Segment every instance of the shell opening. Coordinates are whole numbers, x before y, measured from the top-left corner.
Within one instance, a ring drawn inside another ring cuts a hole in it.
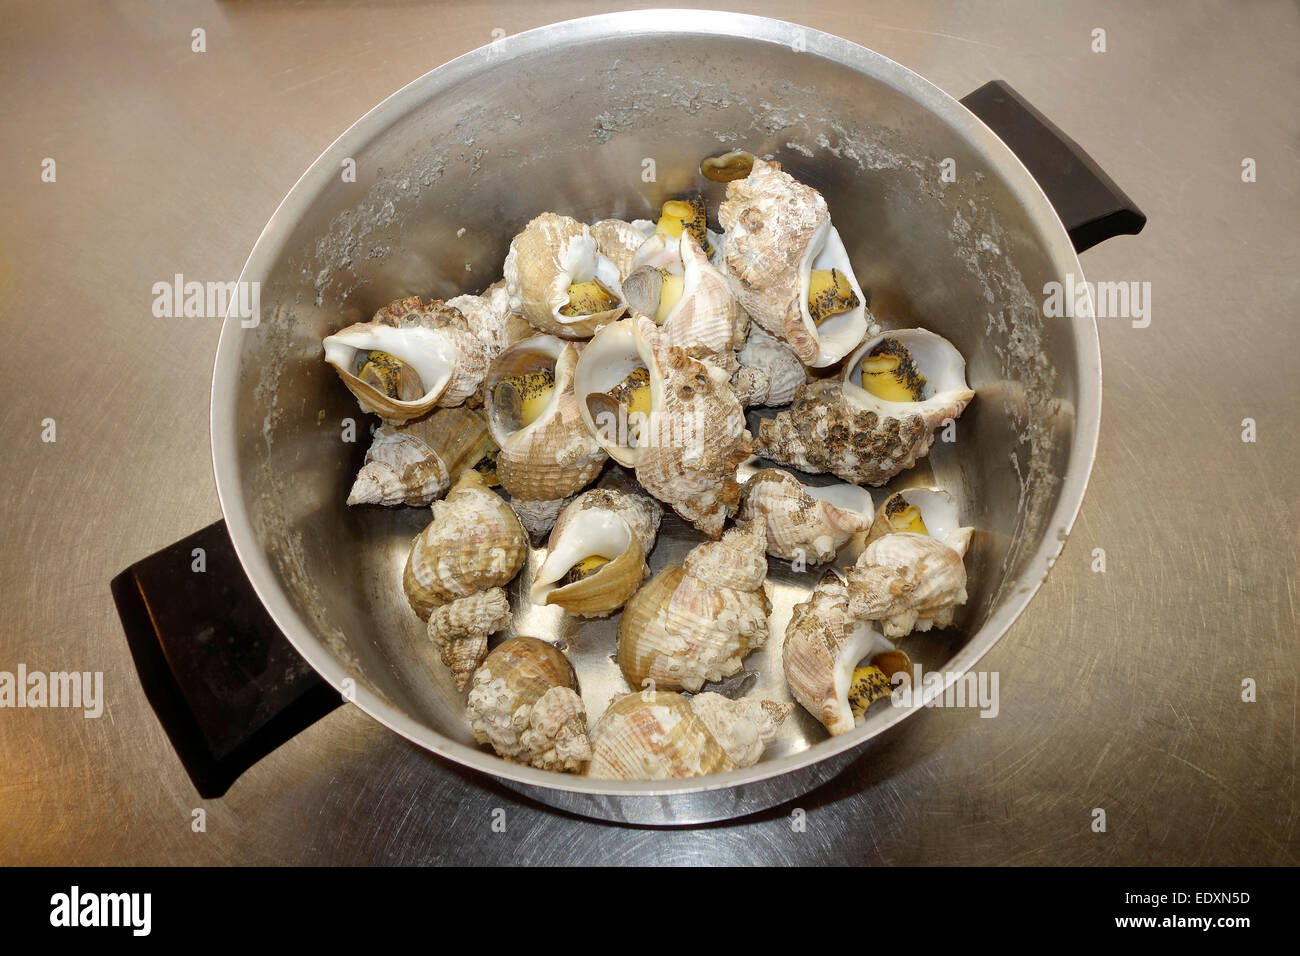
[[[661,385],[655,372],[650,351],[635,334],[633,322],[624,320],[602,328],[580,354],[575,372],[574,385],[584,422],[598,443],[620,464],[626,467],[635,467],[640,458],[637,436],[649,424],[655,408],[659,407]]]
[[[800,269],[800,302],[804,321],[818,343],[818,352],[811,363],[813,367],[826,367],[837,363],[860,344],[868,329],[865,305],[865,296],[854,274],[848,254],[837,230],[827,220],[812,237]],[[828,305],[837,304],[822,311],[819,317],[810,306],[814,293],[825,296],[829,287],[835,293]],[[841,290],[845,285],[849,291],[851,306],[844,301]],[[835,275],[833,285],[828,285],[832,271]]]
[[[557,385],[559,374],[558,365],[567,345],[555,336],[537,336],[519,343],[503,351],[495,361],[486,379],[485,402],[489,427],[497,444],[503,447],[512,436],[545,420],[556,407],[559,397]]]
[[[588,234],[572,235],[560,258],[562,269],[556,278],[551,299],[553,304],[552,313],[558,321],[565,322],[618,309],[624,302],[618,267],[613,261],[600,253],[597,241]]]
[[[881,409],[889,414],[907,405],[930,401],[937,398],[959,400],[964,404],[974,394],[965,381],[965,360],[953,345],[941,336],[923,329],[913,328],[882,333],[863,342],[849,359],[842,374],[846,396],[860,406]]]
[[[552,549],[539,569],[530,592],[530,599],[537,604],[546,604],[551,594],[570,584],[594,574],[624,553],[631,544],[632,536],[626,521],[615,512],[602,508],[589,508],[576,515],[561,531]],[[581,574],[573,576],[575,569]]]
[[[404,404],[412,404],[444,391],[457,364],[452,345],[434,330],[415,326],[394,327],[375,323],[368,328],[348,330],[326,337],[323,342],[327,362],[380,394]],[[411,395],[412,389],[417,387],[420,393]],[[398,396],[388,390],[395,387]]]

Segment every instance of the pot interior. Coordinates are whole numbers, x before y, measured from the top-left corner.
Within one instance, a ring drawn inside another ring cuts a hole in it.
[[[1064,233],[1022,170],[979,124],[918,77],[848,42],[773,21],[718,15],[667,27],[647,16],[619,15],[534,31],[467,55],[416,82],[380,106],[331,147],[293,191],[260,239],[243,279],[260,282],[260,324],[247,330],[228,318],[214,381],[214,453],[227,521],[250,575],[276,620],[313,665],[335,683],[354,677],[362,706],[425,745],[461,760],[543,784],[571,786],[478,754],[463,715],[463,701],[402,594],[402,570],[412,538],[429,520],[428,509],[348,508],[345,499],[374,425],[322,359],[321,338],[403,295],[442,297],[481,290],[498,278],[511,236],[546,209],[584,219],[653,217],[663,200],[702,187],[713,218],[723,189],[697,173],[701,158],[736,148],[771,157],[824,194],[876,318],[885,328],[920,325],[947,337],[962,351],[976,399],[957,423],[955,442],[936,441],[929,456],[890,486],[940,485],[958,498],[962,522],[978,529],[968,559],[969,601],[950,630],[911,635],[902,645],[927,671],[968,666],[1004,631],[1056,555],[1082,493],[1096,433],[1076,435],[1076,408],[1096,409],[1095,330],[1068,320],[1043,321],[1037,290],[1062,276]],[[516,612],[511,631],[565,642],[593,720],[626,686],[612,660],[616,620],[580,621],[528,603],[524,586],[539,562],[539,550],[512,587]],[[772,641],[746,661],[745,693],[785,701],[779,653],[785,622],[820,574],[771,559]],[[779,767],[833,752],[820,725],[798,708],[768,752]],[[669,512],[651,562],[653,572],[678,561],[699,537]],[[848,736],[859,742],[899,717],[885,708]],[[355,161],[356,182],[344,181],[345,160]],[[355,421],[355,442],[344,441],[346,421]]]

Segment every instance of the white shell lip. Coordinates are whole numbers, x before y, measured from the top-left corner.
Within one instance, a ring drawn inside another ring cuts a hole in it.
[[[975,394],[965,381],[965,358],[947,339],[926,329],[912,328],[882,332],[867,339],[852,354],[841,373],[845,397],[858,407],[896,418],[916,411],[918,407],[932,405],[939,407],[955,402],[966,404]],[[895,402],[879,398],[861,387],[860,361],[879,343],[888,338],[897,339],[906,345],[927,381],[921,402]]]
[[[800,481],[802,488],[808,495],[843,511],[854,513],[866,517],[872,517],[876,511],[871,493],[868,489],[845,482],[822,485],[810,485]]]
[[[490,431],[498,446],[503,447],[515,436],[529,433],[550,419],[555,413],[563,387],[562,376],[566,368],[565,353],[570,344],[557,336],[546,334],[539,334],[523,340],[502,351],[494,361],[485,378],[484,387],[484,409]],[[506,362],[523,353],[534,352],[543,358],[535,367],[540,368],[548,364],[554,370],[556,386],[546,406],[534,421],[523,427],[512,431],[507,430],[497,417],[494,396],[495,386],[509,376],[503,373]]]
[[[387,352],[413,368],[427,389],[419,399],[405,401],[388,399],[397,408],[417,409],[437,399],[448,388],[456,363],[455,349],[447,340],[435,330],[416,326],[395,327],[379,323],[362,323],[326,337],[323,341],[326,362],[355,379],[352,367],[358,352],[376,350]],[[358,383],[378,394],[382,394],[367,383]]]
[[[818,351],[809,365],[815,368],[823,368],[836,364],[861,343],[869,328],[866,316],[866,298],[853,270],[849,257],[837,230],[828,218],[813,235],[800,267],[800,307],[804,323],[818,343]],[[813,321],[808,308],[808,299],[811,269],[831,269],[843,271],[860,303],[854,309],[828,318],[819,326]]]
[[[651,266],[665,269],[671,274],[680,276],[686,274],[681,251],[681,239],[686,232],[674,237],[658,232],[656,224],[648,220],[637,220],[630,223],[634,228],[646,232],[647,238],[633,255],[630,272],[645,266]],[[723,235],[706,228],[706,235],[713,250],[713,256],[709,258],[710,263],[719,269],[720,254],[724,239]]]
[[[853,672],[862,660],[877,653],[894,649],[895,645],[869,622],[858,622],[841,647],[834,664],[834,684],[836,711],[832,725],[828,725],[828,730],[837,735],[853,729],[855,722],[848,700],[848,693],[852,680]]]
[[[572,325],[591,320],[592,315],[565,316],[560,311],[568,302],[568,289],[571,284],[596,279],[619,298],[620,306],[625,306],[619,270],[614,262],[599,252],[597,240],[587,231],[582,234],[571,237],[560,256],[562,270],[553,281],[550,294],[551,315],[559,324]]]
[[[928,488],[918,487],[901,490],[897,492],[908,504],[916,506],[920,510],[922,520],[933,538],[944,541],[961,528],[956,501],[947,491],[939,488]]]
[[[611,561],[626,552],[632,541],[632,533],[625,520],[615,512],[605,508],[589,508],[576,515],[566,527],[539,569],[530,590],[530,599],[534,604],[545,605],[547,596],[556,589],[556,584],[578,561],[595,556]]]
[[[651,348],[636,331],[636,323],[628,318],[603,326],[583,349],[577,360],[574,375],[574,388],[583,422],[599,445],[620,465],[634,469],[644,455],[644,448],[623,445],[611,439],[606,430],[598,427],[589,410],[586,399],[591,394],[608,392],[637,368],[644,367],[650,371],[651,410],[662,406],[662,382]]]

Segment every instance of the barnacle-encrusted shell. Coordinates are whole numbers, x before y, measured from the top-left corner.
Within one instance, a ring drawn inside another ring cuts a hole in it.
[[[797,388],[792,407],[761,423],[755,450],[762,457],[811,473],[831,472],[851,483],[881,485],[929,452],[936,429],[947,419],[957,419],[974,395],[964,379],[965,360],[947,340],[920,328],[888,332],[864,342],[847,364],[839,379],[821,379]],[[860,360],[886,337],[904,342],[926,378],[921,401],[901,402],[883,400],[861,387]]]
[[[688,356],[682,349],[667,345],[654,321],[642,316],[605,327],[583,351],[578,363],[575,386],[580,411],[592,435],[621,464],[633,468],[642,487],[710,537],[716,537],[739,503],[740,487],[735,477],[736,467],[752,452],[752,439],[745,427],[744,411],[727,384],[727,373]],[[612,423],[593,417],[588,401],[592,394],[607,393],[637,367],[648,369],[651,412],[632,445],[628,439],[631,430],[627,421]]]
[[[490,359],[515,342],[535,334],[535,330],[518,314],[510,311],[509,298],[504,278],[490,286],[479,295],[462,295],[446,300],[446,304],[459,310],[468,322],[470,330],[484,346]]]
[[[461,597],[508,583],[520,570],[527,555],[528,541],[518,519],[508,505],[488,487],[476,471],[465,471],[445,499],[432,504],[432,522],[415,538],[404,570],[403,585],[411,606],[424,619],[428,619],[433,609]]]
[[[755,160],[749,176],[729,183],[718,213],[726,240],[722,260],[736,296],[750,317],[768,333],[787,343],[804,364],[822,368],[835,364],[859,344],[869,327],[863,294],[821,194],[782,171],[779,163]],[[858,300],[854,308],[817,324],[809,313],[808,302],[811,269],[833,269],[843,272]]]
[[[645,495],[598,488],[581,493],[563,509],[551,532],[547,557],[538,570],[530,591],[531,600],[536,604],[555,605],[576,616],[591,617],[608,614],[622,607],[650,573],[644,557],[652,547],[662,511],[658,504]],[[603,558],[606,562],[587,576],[567,584],[561,583],[570,570],[581,561],[593,557]]]
[[[595,480],[608,456],[587,429],[572,387],[578,354],[574,346],[554,336],[534,336],[505,349],[493,363],[485,382],[485,400],[489,425],[501,450],[497,458],[497,474],[502,488],[514,499],[530,503],[529,512],[540,515],[549,513],[552,522],[563,500]],[[496,386],[504,380],[545,368],[554,370],[554,389],[547,405],[533,421],[521,427],[495,401]],[[549,528],[549,522],[539,522],[538,528]]]
[[[739,517],[747,521],[759,515],[766,517],[767,553],[781,559],[817,564],[833,561],[837,552],[854,534],[869,529],[873,520],[871,494],[853,485],[804,486],[796,477],[778,469],[761,469],[753,474],[745,484]]]
[[[808,381],[805,367],[788,347],[751,323],[748,338],[738,355],[739,367],[731,378],[731,386],[742,406],[782,406],[791,402],[798,387]]]
[[[586,225],[570,217],[547,212],[535,218],[513,239],[503,267],[510,308],[520,313],[537,329],[566,338],[587,338],[600,326],[616,320],[625,310],[624,305],[589,315],[565,316],[560,311],[569,302],[569,285],[596,279],[621,300],[621,281],[618,266],[599,252],[597,240]]]
[[[433,609],[428,621],[427,635],[440,652],[441,659],[451,672],[458,690],[464,690],[474,670],[482,663],[488,652],[488,637],[508,626],[511,616],[507,595],[501,587],[495,587],[488,590],[474,593]]]
[[[760,515],[756,520],[726,532],[719,541],[701,543],[688,554],[682,567],[669,567],[654,577],[628,602],[619,624],[616,659],[627,681],[635,689],[648,680],[661,689],[697,691],[706,682],[716,682],[740,672],[745,655],[767,642],[770,605],[763,586],[767,571],[764,520]]]
[[[749,326],[748,317],[731,292],[729,282],[710,262],[692,235],[684,230],[679,243],[683,282],[681,298],[660,324],[667,344],[684,349],[690,356],[698,358],[729,353],[743,345]],[[627,278],[625,292],[630,306],[652,317],[659,304],[659,274],[655,266],[644,266]],[[649,292],[645,300],[640,302],[633,292],[644,287]]]
[[[866,622],[855,621],[849,611],[849,592],[844,580],[834,569],[828,569],[805,602],[795,605],[786,631],[782,657],[786,680],[796,701],[821,722],[833,736],[853,730],[855,723],[848,696],[853,671],[856,665],[865,658],[893,650],[893,645]]]
[[[765,745],[792,708],[769,701],[732,700],[713,693],[698,694],[689,699],[672,691],[635,692],[613,702],[591,731],[592,758],[586,774],[593,778],[623,780],[663,780],[701,776],[754,765],[761,756]]]
[[[443,494],[465,469],[472,467],[496,448],[482,412],[463,406],[436,410],[425,418],[403,424],[383,424],[377,429],[347,500],[348,505],[371,504],[425,506]]]
[[[954,531],[945,542],[927,535],[905,532],[887,534],[870,544],[847,573],[850,598],[850,613],[857,619],[879,622],[883,633],[890,638],[899,638],[914,630],[922,631],[950,626],[956,609],[967,601],[967,578],[963,558],[971,528]]]
[[[558,648],[535,638],[523,636],[508,639],[492,651],[473,675],[466,712],[475,738],[481,744],[490,744],[500,757],[552,771],[578,772],[591,755],[586,726],[586,716],[573,668]]]
[[[439,300],[424,302],[419,296],[398,299],[378,311],[370,322],[355,324],[324,338],[325,360],[334,368],[365,411],[372,412],[389,422],[402,423],[427,414],[434,408],[459,405],[476,392],[486,372],[490,356],[458,310]],[[374,350],[388,353],[416,372],[425,391],[421,398],[408,400],[394,399],[354,374],[358,354]]]

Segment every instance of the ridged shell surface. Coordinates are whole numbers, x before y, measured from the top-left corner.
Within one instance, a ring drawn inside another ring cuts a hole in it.
[[[407,560],[403,578],[403,586],[413,609],[426,621],[434,608],[470,594],[509,583],[521,569],[528,553],[528,543],[524,530],[510,507],[485,484],[481,476],[472,470],[465,472],[444,500],[433,502],[431,523],[416,537]]]
[[[503,758],[543,769],[564,772],[579,772],[591,755],[586,724],[586,713],[579,695],[576,676],[566,657],[552,645],[532,637],[522,636],[507,640],[491,651],[472,677],[466,714],[477,742],[490,745]]]

